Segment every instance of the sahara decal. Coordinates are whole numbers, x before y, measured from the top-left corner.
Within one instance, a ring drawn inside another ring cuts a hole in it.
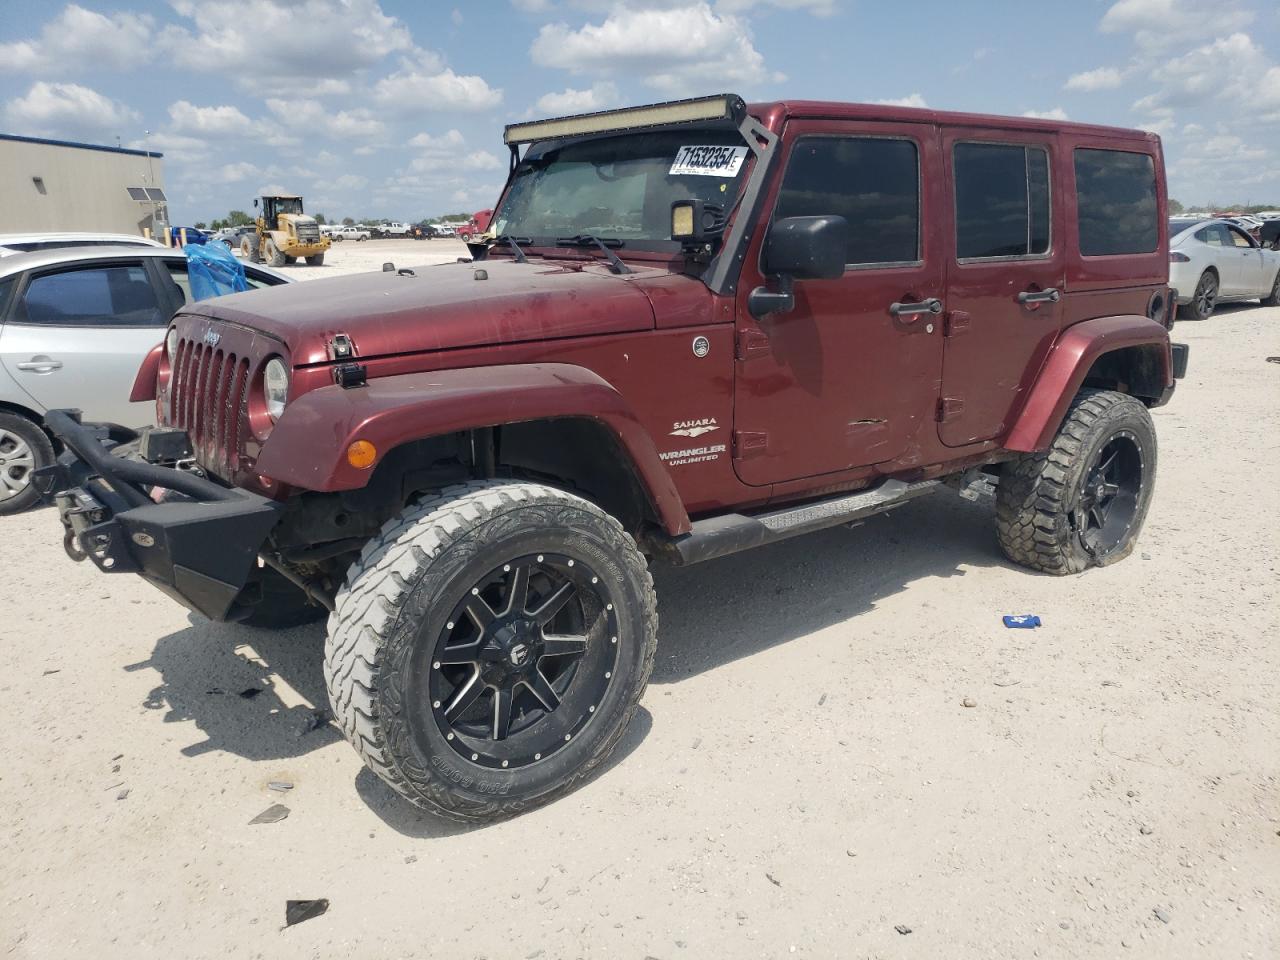
[[[719,429],[716,419],[712,417],[685,421],[677,421],[673,423],[673,428],[669,435],[694,438]]]

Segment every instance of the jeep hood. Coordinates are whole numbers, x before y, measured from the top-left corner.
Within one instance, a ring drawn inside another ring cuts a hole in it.
[[[225,296],[188,305],[180,312],[240,325],[274,336],[288,346],[294,365],[328,362],[327,345],[336,332],[349,335],[361,360],[378,356],[642,330],[654,327],[654,314],[648,297],[634,281],[649,276],[668,276],[667,271],[636,267],[630,277],[616,276],[599,264],[532,260],[527,263],[496,259],[474,263],[461,263],[413,268],[413,275],[377,272],[301,282]]]

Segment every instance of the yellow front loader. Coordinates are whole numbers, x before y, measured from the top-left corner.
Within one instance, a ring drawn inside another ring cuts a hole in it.
[[[321,235],[318,224],[314,218],[304,214],[302,198],[297,195],[264,196],[254,200],[254,206],[261,211],[255,222],[256,229],[254,233],[244,235],[241,240],[241,255],[250,262],[264,262],[273,267],[279,267],[296,262],[297,258],[305,258],[307,265],[316,266],[323,264],[325,252],[331,244],[330,238]]]

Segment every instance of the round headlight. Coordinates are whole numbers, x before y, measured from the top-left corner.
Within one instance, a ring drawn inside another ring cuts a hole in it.
[[[168,331],[165,339],[166,353],[170,362],[175,361],[178,344],[178,335],[175,327],[171,327]]]
[[[266,409],[272,420],[276,420],[283,414],[286,404],[289,385],[289,377],[288,370],[283,361],[278,358],[273,358],[267,363],[264,373],[264,394]]]

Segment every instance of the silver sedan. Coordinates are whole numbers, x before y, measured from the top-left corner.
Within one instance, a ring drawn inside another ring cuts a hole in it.
[[[1179,314],[1185,318],[1207,320],[1219,303],[1258,299],[1268,306],[1280,305],[1280,252],[1265,249],[1243,228],[1224,220],[1172,219],[1169,224],[1170,244],[1170,283],[1178,292]]]
[[[34,503],[38,495],[31,483],[32,471],[53,461],[53,448],[43,428],[43,415],[51,408],[80,408],[86,419],[137,427],[154,422],[154,404],[129,402],[133,380],[145,356],[162,340],[170,316],[191,297],[186,258],[181,252],[158,246],[97,246],[56,248],[8,255],[0,259],[0,514],[16,512]],[[264,267],[244,265],[251,288],[290,282],[287,278]]]

